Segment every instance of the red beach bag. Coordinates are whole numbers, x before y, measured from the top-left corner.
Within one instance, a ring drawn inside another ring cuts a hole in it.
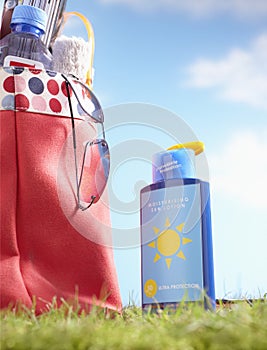
[[[93,102],[89,93],[78,83],[72,81],[69,98],[65,79],[60,73],[10,67],[0,69],[0,106],[1,140],[1,266],[0,274],[1,281],[1,309],[19,303],[32,307],[33,299],[36,299],[36,313],[44,312],[53,298],[57,297],[58,303],[63,298],[67,301],[73,301],[76,292],[80,305],[84,308],[89,308],[93,305],[98,305],[111,310],[121,310],[121,301],[113,257],[110,216],[108,204],[107,191],[87,210],[80,210],[77,204],[77,180],[75,170],[75,161],[73,133],[73,126],[75,122],[75,133],[77,169],[81,172],[84,150],[84,143],[95,138],[96,131],[94,122],[86,122],[84,110],[78,100],[88,108],[94,109]],[[98,161],[96,156],[92,161],[91,168],[97,171],[97,166],[92,163]],[[70,101],[72,109],[72,118],[70,111]]]

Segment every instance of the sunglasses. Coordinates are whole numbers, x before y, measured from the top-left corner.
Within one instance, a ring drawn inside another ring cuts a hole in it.
[[[106,186],[110,169],[110,156],[108,144],[105,139],[104,122],[104,114],[100,104],[96,97],[86,85],[74,77],[70,81],[63,73],[62,75],[66,83],[67,95],[71,118],[72,128],[73,144],[75,164],[77,195],[77,202],[78,208],[84,211],[91,207],[92,204],[97,203],[101,196]],[[82,110],[86,121],[96,123],[101,125],[102,138],[88,141],[84,144],[84,148],[80,176],[78,172],[77,147],[74,115],[71,100],[71,94],[73,94],[77,100],[79,108]],[[81,92],[85,98],[81,99]]]

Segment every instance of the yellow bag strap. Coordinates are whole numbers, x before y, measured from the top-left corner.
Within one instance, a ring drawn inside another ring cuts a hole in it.
[[[93,28],[89,20],[82,14],[78,12],[72,11],[74,12],[68,12],[64,13],[64,17],[66,21],[72,15],[79,17],[83,22],[86,28],[88,35],[88,40],[91,45],[91,51],[90,49],[91,54],[89,58],[89,66],[86,77],[86,84],[90,87],[88,88],[92,89],[93,71],[93,65],[95,46],[95,41]]]

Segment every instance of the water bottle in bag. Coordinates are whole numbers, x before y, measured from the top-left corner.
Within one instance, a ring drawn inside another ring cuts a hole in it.
[[[51,69],[52,63],[52,56],[41,40],[41,36],[44,35],[47,21],[47,15],[44,10],[33,6],[25,5],[17,5],[14,10],[11,21],[11,33],[6,38],[6,46],[2,47],[2,50],[0,60],[0,66],[20,66],[32,68],[47,69]]]

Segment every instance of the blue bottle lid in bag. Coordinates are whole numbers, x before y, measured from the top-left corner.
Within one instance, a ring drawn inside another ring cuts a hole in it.
[[[19,5],[15,7],[12,17],[11,22],[11,28],[16,25],[25,25],[32,26],[40,30],[44,34],[46,29],[47,19],[47,15],[45,11],[39,8],[33,6],[27,5]]]

